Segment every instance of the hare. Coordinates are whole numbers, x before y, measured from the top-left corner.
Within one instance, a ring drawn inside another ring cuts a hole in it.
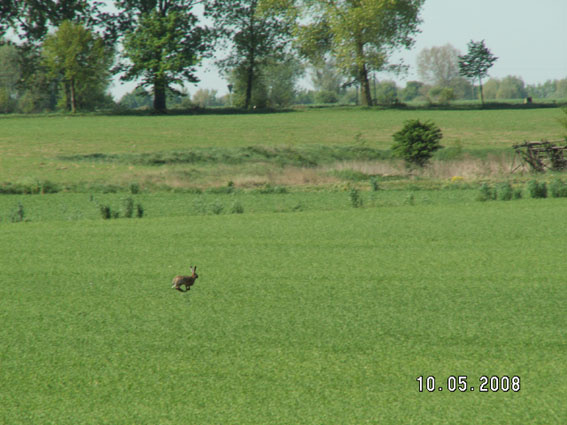
[[[199,277],[196,273],[196,266],[191,267],[192,275],[190,276],[177,276],[173,278],[172,285],[172,289],[175,289],[181,292],[185,292],[189,291],[191,286],[195,283],[195,280]],[[185,287],[185,291],[182,290],[181,287],[183,284]]]

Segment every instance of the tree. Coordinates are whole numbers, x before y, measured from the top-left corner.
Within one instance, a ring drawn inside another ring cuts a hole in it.
[[[331,60],[325,60],[323,63],[312,65],[311,79],[314,89],[318,91],[334,92],[336,96],[342,93],[345,80],[344,76],[340,73],[334,60],[330,59]]]
[[[253,105],[252,99],[255,83],[259,84],[260,80],[259,76],[261,68],[284,58],[289,43],[290,29],[288,20],[284,19],[284,9],[279,5],[272,7],[261,0],[213,0],[206,6],[206,14],[214,20],[217,30],[217,35],[220,40],[226,41],[230,40],[231,51],[229,56],[216,63],[228,74],[238,73],[239,83],[235,88],[235,96],[240,97],[237,90],[244,90],[244,98],[243,107],[247,109]]]
[[[193,12],[194,7],[200,1],[194,0],[118,0],[117,5],[121,13],[118,18],[120,30],[124,35],[124,48],[123,57],[128,60],[118,68],[125,73],[120,79],[127,81],[142,79],[139,86],[152,88],[154,111],[161,112],[166,111],[166,96],[169,91],[178,92],[174,86],[182,86],[185,81],[194,83],[198,82],[195,66],[206,56],[209,49],[208,32],[206,28],[197,25],[197,18]]]
[[[484,98],[487,99],[495,99],[497,98],[500,85],[500,80],[496,78],[489,78],[483,85],[483,90]]]
[[[508,76],[503,78],[500,82],[497,95],[497,99],[521,99],[526,97],[527,93],[524,82],[520,77],[512,76]]]
[[[244,63],[232,69],[228,80],[233,87],[232,106],[239,108],[258,108],[262,109],[268,107],[268,89],[266,84],[266,80],[264,76],[264,71],[261,67],[256,67],[252,77],[252,81],[250,81],[249,69]]]
[[[221,105],[221,103],[217,97],[217,90],[205,89],[198,89],[192,97],[192,102],[202,108]]]
[[[18,96],[18,88],[17,86],[21,77],[21,71],[18,54],[16,47],[10,44],[0,46],[0,113],[6,113],[13,112],[16,107],[16,104]]]
[[[290,54],[269,62],[263,67],[268,93],[268,106],[276,108],[281,108],[289,106],[293,104],[295,100],[297,92],[297,81],[304,73],[304,68],[300,61],[294,56]]]
[[[98,86],[103,91],[108,83],[109,69],[114,57],[106,48],[103,40],[81,25],[68,21],[64,21],[55,33],[47,38],[43,46],[44,63],[49,70],[51,77],[62,80],[64,87],[64,92],[67,108],[75,114],[82,95],[92,95],[86,87]]]
[[[442,147],[439,143],[442,137],[442,132],[433,122],[422,122],[418,120],[408,120],[401,130],[393,135],[394,142],[392,149],[395,156],[400,157],[405,160],[408,165],[422,167],[426,165],[434,152]]]
[[[92,30],[99,23],[100,7],[103,3],[101,1],[83,0],[3,0],[9,8],[11,2],[13,5],[12,10],[15,15],[11,21],[12,27],[18,36],[28,44],[39,44],[46,36],[50,28],[58,27],[65,21],[70,21],[81,24]]]
[[[440,87],[452,87],[453,80],[460,78],[458,57],[460,52],[450,44],[437,47],[426,48],[421,51],[417,58],[417,68],[418,74],[423,82]]]
[[[17,37],[22,42],[17,44],[21,72],[21,77],[18,85],[20,96],[17,102],[23,104],[17,108],[29,112],[52,109],[56,103],[58,84],[53,84],[48,76],[44,64],[44,58],[40,50],[49,32],[61,26],[64,21],[70,21],[82,25],[91,31],[95,31],[102,27],[103,22],[101,10],[104,2],[95,0],[0,0],[0,37],[8,27],[12,30],[13,38]],[[99,93],[89,93],[82,99],[89,100],[99,97]],[[112,43],[108,42],[109,50]]]
[[[152,105],[152,100],[148,93],[141,87],[137,87],[132,91],[123,95],[117,104],[122,108],[131,109],[150,109]]]
[[[488,48],[484,45],[484,40],[479,42],[470,41],[468,45],[468,54],[459,57],[459,69],[462,76],[473,79],[478,79],[480,91],[481,103],[484,107],[484,100],[482,78],[488,76],[488,69],[490,69],[498,58],[492,54]]]
[[[413,100],[420,95],[421,88],[425,85],[421,82],[417,81],[408,81],[405,88],[400,93],[402,101],[409,101]]]
[[[11,25],[12,26],[14,21],[17,16],[17,12],[18,8],[17,5],[16,0],[2,0],[0,3],[0,40]]]
[[[376,93],[376,103],[383,105],[390,105],[394,104],[398,102],[398,87],[394,81],[382,81],[376,85],[375,89]]]
[[[351,0],[345,1],[305,0],[300,2],[305,15],[298,22],[309,22],[298,26],[298,41],[302,53],[312,61],[321,62],[327,53],[336,59],[337,65],[344,75],[357,81],[361,88],[362,105],[372,105],[369,77],[370,72],[400,69],[392,65],[388,69],[388,59],[393,51],[402,47],[409,48],[413,43],[413,35],[419,31],[418,26],[421,21],[418,15],[425,0]]]

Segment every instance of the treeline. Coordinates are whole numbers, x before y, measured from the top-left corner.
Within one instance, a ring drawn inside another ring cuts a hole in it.
[[[457,64],[459,53],[448,45],[440,48],[446,56],[433,52],[423,64],[418,63],[421,82],[409,82],[405,88],[398,88],[393,82],[376,80],[377,73],[404,71],[404,66],[390,62],[391,55],[399,49],[411,47],[421,22],[420,15],[424,0],[372,0],[361,2],[331,2],[324,0],[115,0],[112,7],[98,0],[5,0],[0,3],[0,112],[35,112],[59,110],[72,111],[117,108],[150,108],[163,113],[168,107],[213,106],[229,106],[239,108],[285,107],[292,104],[329,103],[389,104],[421,99],[436,103],[476,97],[472,81],[461,76]],[[189,97],[186,87],[187,83],[198,83],[197,70],[207,58],[212,58],[228,84],[229,94],[220,98],[212,90],[200,90]],[[532,88],[523,86],[520,97],[564,97],[564,80]],[[122,81],[137,81],[139,86],[116,104],[107,92],[111,82],[117,74]],[[490,99],[494,90],[496,98],[507,91],[511,80],[486,82],[486,98]],[[311,74],[314,90],[299,90],[297,83],[306,72]],[[450,63],[449,72],[436,70],[436,65]]]

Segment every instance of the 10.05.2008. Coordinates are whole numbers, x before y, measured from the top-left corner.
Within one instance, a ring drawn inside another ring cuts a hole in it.
[[[429,392],[442,391],[446,390],[450,392],[471,392],[475,391],[482,392],[496,392],[500,391],[505,392],[516,392],[520,391],[521,385],[519,376],[488,376],[484,375],[479,378],[476,385],[470,384],[467,375],[453,376],[448,377],[445,381],[441,382],[434,376],[418,376],[416,380],[419,386],[419,392]]]

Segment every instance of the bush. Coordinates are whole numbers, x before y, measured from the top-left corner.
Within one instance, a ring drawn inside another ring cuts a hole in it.
[[[549,191],[552,197],[556,198],[563,197],[567,197],[567,186],[564,181],[558,178],[551,182],[551,183],[549,187]]]
[[[372,177],[370,180],[371,189],[375,192],[380,190],[379,184],[379,180],[378,177]]]
[[[129,188],[131,194],[138,194],[140,191],[140,187],[138,183],[134,182],[132,183],[130,183]]]
[[[138,218],[142,218],[144,214],[144,209],[143,207],[139,202],[136,206],[136,217]]]
[[[482,202],[492,200],[496,200],[497,196],[496,190],[486,183],[485,183],[480,187],[480,191],[477,197],[477,200]]]
[[[351,188],[349,192],[349,196],[351,204],[354,208],[358,208],[363,206],[363,200],[359,192],[355,187]]]
[[[223,204],[218,200],[215,200],[213,204],[211,206],[211,212],[216,215],[220,215],[223,212],[224,208]]]
[[[506,182],[499,185],[497,191],[497,199],[506,201],[508,200],[512,200],[514,197],[514,191],[510,183]]]
[[[338,98],[337,94],[333,91],[327,90],[324,90],[316,92],[315,97],[315,102],[321,104],[329,104],[336,103],[338,102]]]
[[[129,197],[124,200],[124,217],[127,218],[132,218],[134,213],[134,203],[133,199]]]
[[[394,155],[403,159],[410,166],[415,166],[422,167],[426,165],[434,152],[442,148],[439,142],[442,137],[442,132],[433,122],[422,122],[418,120],[410,120],[405,123],[403,129],[393,135],[394,142],[392,149]]]
[[[13,211],[10,218],[11,222],[15,223],[18,222],[23,222],[25,219],[25,213],[23,205],[19,202],[18,205],[15,211]]]
[[[235,214],[242,214],[244,211],[244,209],[241,203],[240,203],[237,199],[232,205],[230,209],[230,213]]]
[[[545,182],[540,183],[535,180],[531,180],[528,184],[528,191],[529,193],[532,198],[546,198],[547,196],[547,186]]]
[[[105,219],[119,218],[119,212],[117,211],[113,211],[111,207],[108,205],[100,205],[99,207],[102,218]]]

